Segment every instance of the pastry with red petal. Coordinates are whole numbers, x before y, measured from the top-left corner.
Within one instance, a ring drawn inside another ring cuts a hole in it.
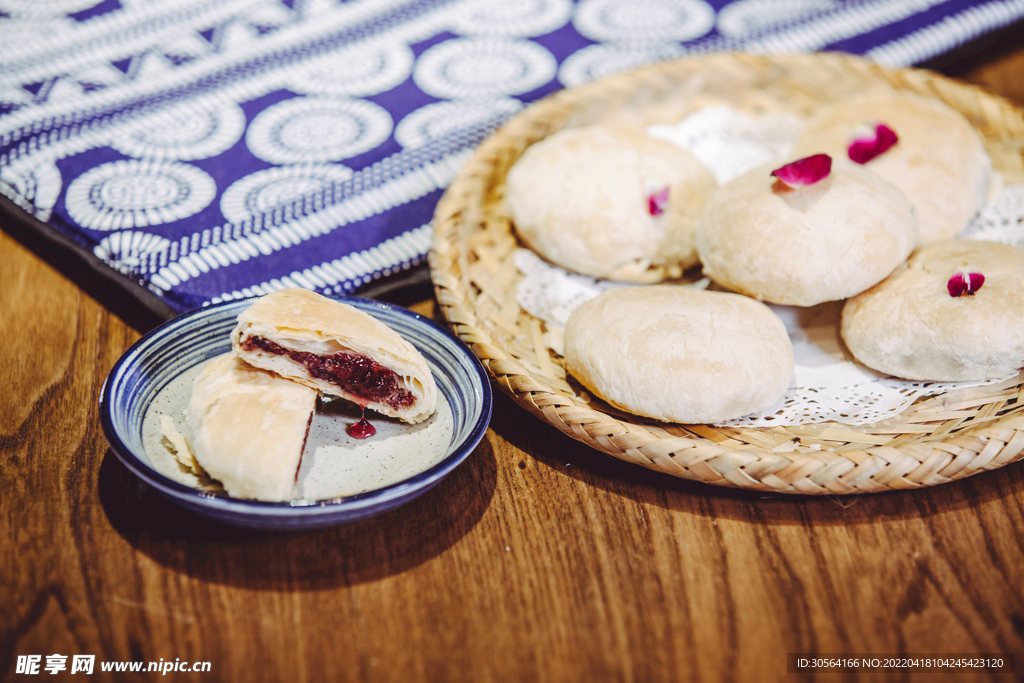
[[[1000,378],[1020,369],[1024,364],[1024,249],[991,242],[951,240],[922,248],[884,281],[844,304],[841,327],[843,339],[854,357],[864,365],[883,373],[911,380],[962,381]]]
[[[617,126],[592,125],[562,130],[530,146],[507,173],[505,200],[517,233],[525,244],[547,260],[565,268],[589,276],[625,281],[650,283],[678,277],[697,262],[694,240],[697,221],[705,204],[718,186],[711,172],[686,151],[666,141],[648,137],[643,131]]]
[[[794,154],[827,153],[839,163],[863,165],[900,188],[917,210],[919,221],[919,246],[953,238],[961,232],[986,201],[992,170],[991,161],[978,134],[963,115],[940,101],[907,92],[881,90],[849,99],[819,110],[807,122],[795,147]]]
[[[913,209],[899,188],[860,166],[830,164],[826,155],[815,155],[778,167],[771,165],[761,167],[725,184],[707,205],[698,229],[697,246],[705,274],[726,288],[771,303],[806,306],[853,296],[882,280],[909,255],[917,238],[917,220]]]

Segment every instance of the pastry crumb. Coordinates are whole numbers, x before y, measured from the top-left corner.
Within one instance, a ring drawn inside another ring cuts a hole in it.
[[[173,447],[177,460],[192,473],[198,475],[201,471],[195,459],[184,438],[177,429],[175,422],[171,416],[165,414],[161,416],[161,432]]]

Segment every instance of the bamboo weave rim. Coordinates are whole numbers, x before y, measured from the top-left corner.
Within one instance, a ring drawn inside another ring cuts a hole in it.
[[[505,174],[527,146],[562,128],[596,122],[675,123],[690,111],[721,103],[755,115],[781,109],[806,116],[819,106],[885,85],[939,99],[963,113],[981,135],[997,169],[1008,182],[1024,182],[1024,109],[983,90],[922,69],[886,69],[859,57],[835,53],[771,56],[722,53],[659,64],[557,93],[526,108],[481,145],[436,206],[430,268],[440,309],[454,332],[472,348],[503,390],[528,411],[572,437],[614,457],[675,476],[721,486],[795,494],[859,494],[933,486],[1004,466],[1024,457],[1024,373],[1006,382],[920,399],[896,418],[870,425],[850,426],[834,422],[774,428],[719,428],[706,425],[668,425],[625,414],[589,397],[566,373],[563,359],[547,346],[545,323],[520,310],[515,293],[522,276],[513,265],[512,254],[519,246],[503,201]]]

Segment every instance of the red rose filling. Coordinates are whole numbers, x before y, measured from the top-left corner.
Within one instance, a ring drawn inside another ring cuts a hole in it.
[[[275,355],[285,355],[306,367],[311,377],[329,382],[358,397],[388,405],[396,409],[406,408],[414,404],[415,398],[411,392],[400,387],[398,374],[369,358],[361,355],[344,353],[322,356],[307,352],[289,350],[273,342],[257,336],[250,336],[240,343],[246,352],[257,348]]]

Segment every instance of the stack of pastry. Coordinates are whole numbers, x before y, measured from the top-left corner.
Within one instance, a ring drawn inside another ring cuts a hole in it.
[[[184,418],[185,436],[190,457],[178,457],[221,482],[229,496],[284,502],[294,497],[297,474],[308,431],[320,395],[335,396],[409,423],[421,422],[435,412],[437,388],[425,359],[410,343],[375,318],[351,306],[300,288],[271,293],[258,299],[240,315],[232,335],[232,352],[212,360],[195,380]]]
[[[958,381],[1002,377],[1024,364],[1024,250],[1003,245],[955,240],[985,201],[992,165],[976,132],[959,113],[937,101],[907,93],[884,91],[827,107],[806,122],[790,163],[762,166],[718,187],[709,172],[684,150],[634,132],[594,125],[561,131],[529,148],[507,174],[506,201],[517,232],[526,245],[553,263],[587,275],[654,285],[609,290],[575,310],[565,330],[565,360],[570,373],[593,393],[622,410],[659,420],[684,423],[720,422],[767,409],[784,397],[793,375],[794,359],[784,326],[764,302],[802,306],[846,299],[840,332],[856,360],[882,373],[917,380]],[[696,262],[723,292],[701,291],[665,283]]]

